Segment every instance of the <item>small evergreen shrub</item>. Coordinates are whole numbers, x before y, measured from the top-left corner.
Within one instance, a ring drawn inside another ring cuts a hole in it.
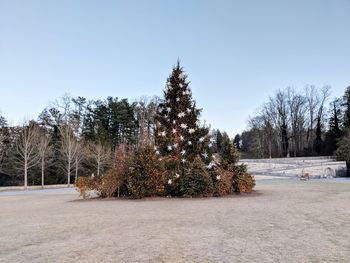
[[[235,179],[235,187],[237,192],[240,193],[250,193],[255,185],[255,180],[253,176],[249,174],[240,174],[242,175],[238,175]]]
[[[193,163],[191,163],[189,167],[185,173],[182,177],[180,177],[179,183],[180,191],[181,195],[186,196],[196,197],[207,196],[211,196],[213,193],[213,182],[209,173],[205,165],[199,156],[194,159]]]
[[[233,179],[233,187],[235,192],[240,193],[250,193],[254,187],[255,185],[255,181],[254,176],[253,176],[247,172],[247,169],[245,165],[241,165],[236,167],[235,168]]]
[[[237,165],[239,158],[239,153],[233,143],[228,143],[224,148],[221,154],[221,164],[222,172],[227,175],[230,173],[232,174],[231,180],[232,190],[238,193],[250,193],[255,185],[255,180],[253,176],[248,173],[245,165]],[[221,187],[223,187],[226,185],[222,182]]]
[[[214,188],[214,196],[224,196],[228,195],[232,193],[233,185],[233,173],[230,171],[225,170],[220,168],[216,168],[212,173],[212,176]]]
[[[221,154],[221,167],[226,170],[233,171],[237,165],[237,163],[239,160],[239,153],[233,143],[229,143],[223,150],[223,151]]]
[[[163,165],[159,160],[152,147],[150,146],[146,146],[137,150],[132,158],[131,157],[127,174],[127,187],[130,195],[134,198],[139,198],[157,196],[161,196],[165,194],[165,176],[164,172]]]

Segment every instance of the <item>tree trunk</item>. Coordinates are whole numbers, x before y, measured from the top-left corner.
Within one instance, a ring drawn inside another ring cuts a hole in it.
[[[100,163],[98,160],[97,165],[97,176],[99,176],[100,172]]]
[[[286,124],[282,124],[281,129],[282,141],[282,145],[283,157],[288,157],[289,153],[289,146],[287,130],[287,126]]]
[[[44,168],[45,163],[44,162],[44,158],[42,158],[42,162],[41,165],[42,167],[41,168],[42,172],[41,185],[42,190],[44,187],[44,170],[45,166]]]
[[[76,158],[75,169],[75,177],[74,184],[76,185],[78,174],[78,162]]]
[[[27,160],[25,160],[24,169],[24,189],[27,190],[27,168],[28,170],[27,165]]]
[[[68,175],[68,181],[67,179],[68,183],[68,187],[70,187],[70,179],[71,167],[71,163],[69,160],[68,165],[68,173],[67,177]]]

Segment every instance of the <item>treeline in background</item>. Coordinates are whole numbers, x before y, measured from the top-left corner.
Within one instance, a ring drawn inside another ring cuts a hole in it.
[[[279,90],[265,103],[258,109],[256,114],[249,119],[248,129],[241,134],[235,137],[236,144],[239,145],[241,151],[246,158],[265,158],[288,157],[319,156],[331,156],[336,155],[339,160],[346,160],[349,171],[350,149],[350,87],[346,88],[343,96],[339,98],[330,99],[331,89],[327,86],[318,89],[314,86],[307,86],[300,91],[290,87],[283,90]]]
[[[125,147],[137,149],[145,144],[154,143],[155,118],[158,106],[161,101],[159,97],[144,97],[131,103],[126,99],[121,99],[109,97],[104,100],[88,100],[83,97],[72,98],[67,94],[52,103],[41,112],[36,120],[27,121],[20,126],[9,126],[5,117],[0,115],[0,186],[30,185],[63,184],[73,184],[79,176],[101,176],[107,169],[115,166],[118,158],[118,147]],[[214,143],[214,151],[219,152],[231,140],[226,132],[220,133],[219,143]]]
[[[44,109],[39,115],[37,119],[28,121],[21,126],[9,126],[5,117],[0,115],[0,186],[29,184],[29,185],[74,183],[78,176],[101,175],[106,169],[114,166],[118,146],[124,146],[138,148],[146,142],[154,142],[155,117],[158,105],[162,101],[157,97],[143,98],[131,103],[126,99],[121,99],[109,97],[104,100],[88,100],[83,97],[74,98],[65,95]],[[307,86],[302,92],[292,88],[280,90],[265,103],[261,106],[256,115],[249,119],[249,129],[235,136],[233,142],[243,158],[265,158],[307,156],[336,155],[339,160],[346,160],[349,174],[350,166],[350,86],[345,91],[343,97],[330,100],[330,87],[325,87],[318,89],[313,86]],[[212,134],[216,139],[213,148],[214,152],[220,153],[227,144],[231,140],[227,133],[213,129]]]
[[[9,126],[4,116],[0,116],[0,185],[22,185],[25,180],[30,185],[40,185],[42,181],[46,184],[72,183],[79,175],[98,175],[108,167],[112,165],[114,153],[118,145],[124,144],[137,146],[141,144],[145,137],[152,137],[154,118],[159,101],[159,97],[149,98],[143,98],[136,102],[130,104],[127,99],[121,99],[109,97],[104,100],[88,100],[83,97],[72,98],[67,94],[52,103],[41,112],[37,119],[28,121],[21,126]]]

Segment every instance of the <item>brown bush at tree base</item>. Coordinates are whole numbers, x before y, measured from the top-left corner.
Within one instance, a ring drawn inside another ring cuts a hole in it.
[[[118,188],[122,185],[123,181],[123,179],[122,175],[117,172],[118,171],[114,169],[110,169],[103,175],[102,179],[102,183],[100,189],[101,197],[105,197],[109,198],[118,195],[117,190],[118,192]]]
[[[88,196],[88,192],[94,188],[94,187],[90,178],[86,177],[79,177],[77,178],[76,187],[79,192],[80,196],[84,199]]]
[[[233,188],[235,192],[240,193],[250,193],[254,187],[255,185],[255,181],[254,176],[253,176],[247,172],[247,169],[245,165],[242,165],[235,167],[234,171],[233,182]]]
[[[224,196],[228,195],[232,193],[233,185],[233,173],[230,171],[225,170],[220,168],[214,168],[216,169],[212,172],[212,176],[214,188],[214,196]]]
[[[77,183],[77,187],[82,197],[86,198],[92,189],[102,197],[110,197],[122,195],[137,198],[168,195],[173,196],[193,197],[226,196],[233,192],[240,193],[250,193],[255,185],[255,179],[247,171],[246,166],[235,164],[236,160],[234,148],[230,147],[231,151],[222,159],[224,165],[217,164],[214,169],[209,172],[207,167],[198,155],[188,167],[183,168],[183,172],[175,173],[164,168],[164,162],[160,161],[152,146],[148,145],[137,149],[135,152],[129,151],[128,156],[123,149],[119,149],[119,155],[118,160],[112,169],[108,170],[103,176],[96,176],[92,178],[83,177],[79,177]]]

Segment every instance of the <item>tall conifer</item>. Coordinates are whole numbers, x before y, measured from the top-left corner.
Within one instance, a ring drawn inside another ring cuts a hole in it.
[[[209,129],[201,125],[199,119],[201,109],[196,108],[196,103],[192,98],[192,94],[187,77],[179,63],[173,68],[172,73],[167,80],[166,87],[164,94],[164,100],[159,104],[156,119],[156,144],[155,148],[156,152],[160,157],[165,159],[168,169],[174,171],[174,175],[179,176],[183,168],[193,161],[196,156],[200,156],[208,169],[212,169],[213,164],[211,153],[211,148],[213,144],[213,139],[208,135]]]

